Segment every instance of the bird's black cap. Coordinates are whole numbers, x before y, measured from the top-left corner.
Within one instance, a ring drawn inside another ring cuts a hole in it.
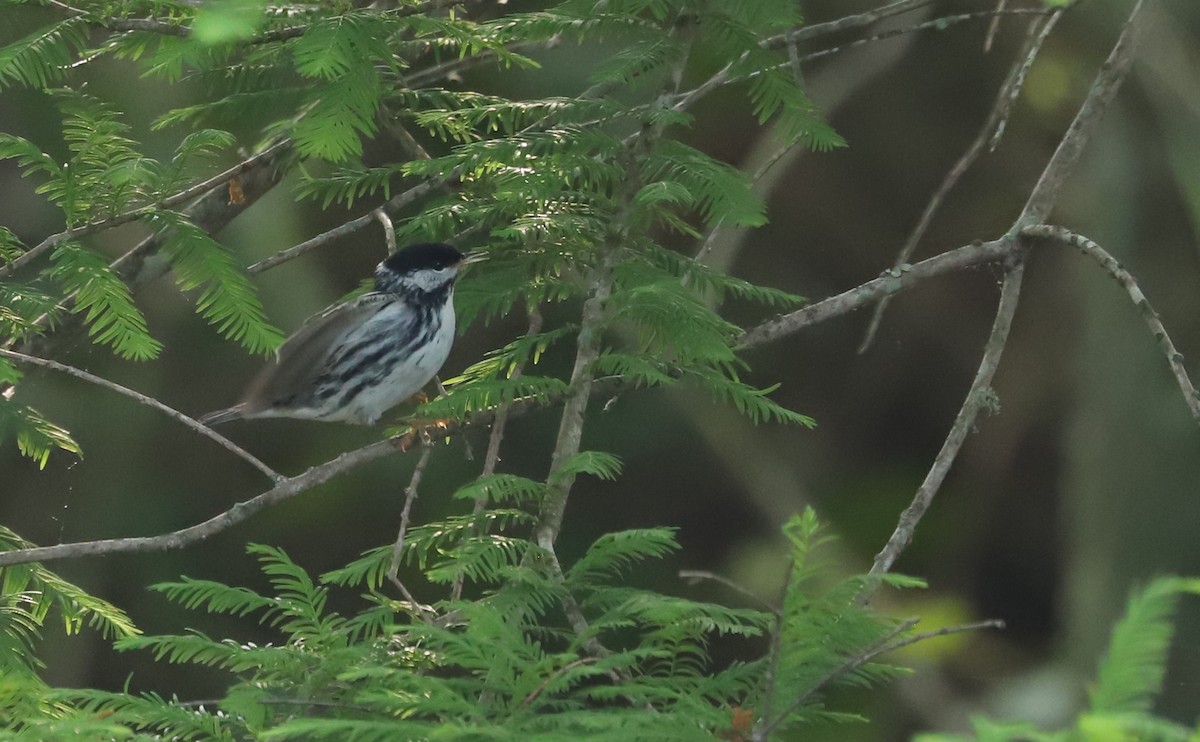
[[[449,244],[439,243],[417,243],[399,250],[384,261],[382,265],[389,270],[401,275],[424,269],[438,270],[456,265],[463,261],[465,256],[458,250]]]

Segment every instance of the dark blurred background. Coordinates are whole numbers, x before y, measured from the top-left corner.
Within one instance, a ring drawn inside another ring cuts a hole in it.
[[[1158,349],[1121,287],[1076,253],[1048,246],[1033,256],[1014,330],[997,378],[1000,414],[982,419],[897,569],[929,579],[930,589],[881,599],[883,610],[923,617],[924,628],[987,617],[1004,619],[1008,630],[928,643],[903,659],[919,670],[887,691],[833,699],[870,715],[870,724],[829,729],[830,739],[893,740],[921,729],[963,730],[969,713],[1058,724],[1078,710],[1111,626],[1132,587],[1159,573],[1200,574],[1200,438]],[[782,383],[774,398],[817,419],[816,430],[753,425],[686,391],[623,394],[605,413],[595,405],[583,445],[619,454],[626,472],[616,484],[581,480],[569,505],[561,548],[568,559],[605,531],[652,525],[677,526],[683,551],[636,577],[665,591],[737,603],[743,599],[716,586],[684,584],[677,569],[714,570],[767,597],[776,595],[784,563],[779,527],[787,516],[811,504],[840,539],[827,556],[841,573],[867,569],[931,463],[971,380],[993,315],[999,275],[987,269],[930,281],[893,302],[872,348],[857,355],[870,312],[842,318],[748,353],[755,384]],[[806,69],[809,92],[850,147],[789,158],[773,174],[768,227],[720,242],[714,259],[736,275],[818,299],[856,285],[887,268],[936,187],[976,134],[1024,36],[1027,20],[1006,19],[990,54],[982,51],[986,24],[976,22],[875,43],[824,58]],[[1136,275],[1186,358],[1200,355],[1200,6],[1187,0],[1166,0],[1129,79],[1061,199],[1053,220],[1096,239]],[[21,397],[73,432],[86,451],[81,462],[59,453],[42,473],[8,444],[0,451],[0,520],[39,544],[166,532],[200,521],[263,489],[261,476],[214,445],[148,409],[66,377],[30,372]],[[236,622],[182,612],[146,586],[185,575],[263,587],[245,543],[278,544],[313,572],[325,571],[393,538],[413,456],[398,456],[366,466],[183,552],[60,562],[52,568],[121,606],[148,632],[178,632],[189,626],[246,640],[270,636]],[[1007,231],[1108,51],[1132,2],[1091,0],[1069,11],[1044,47],[997,152],[983,156],[945,203],[916,258]],[[80,339],[56,356],[195,414],[230,404],[261,362],[216,336],[166,278],[138,296],[164,352],[157,362],[132,364]],[[374,229],[257,277],[272,319],[286,331],[354,287],[383,255],[382,236]],[[66,639],[48,631],[46,678],[60,685],[130,686],[194,698],[220,697],[224,676],[113,653],[94,633]],[[225,432],[277,469],[292,474],[375,439],[379,432],[331,424],[265,421],[235,424]],[[219,235],[248,264],[344,221],[348,214],[296,201],[285,182]],[[149,119],[195,94],[186,82],[171,86],[139,78],[133,66],[107,61],[84,69],[91,91],[117,100],[152,156],[168,155],[180,132],[149,132]],[[704,100],[687,140],[730,163],[743,164],[775,148],[747,110],[743,91],[730,89]],[[530,96],[579,90],[594,54],[564,45],[543,56],[543,71],[478,71],[470,80],[503,95]],[[1200,688],[1200,608],[1187,602],[1161,711],[1179,720],[1194,721]],[[55,213],[7,161],[0,163],[0,222],[31,243],[62,227]],[[479,471],[460,441],[435,452],[414,515],[419,522],[453,510],[448,494]],[[512,421],[501,469],[543,476],[558,417],[550,410]],[[0,94],[0,128],[56,150],[58,115],[42,95],[8,89]],[[446,366],[451,374],[524,329],[523,316],[469,329]],[[9,8],[0,41],[15,39],[49,19],[48,10]],[[822,0],[802,4],[811,23],[870,8],[872,3]],[[134,226],[96,238],[89,244],[115,255],[140,234]],[[990,8],[991,2],[944,2],[927,9],[928,16]],[[731,305],[729,315],[745,325],[765,318],[759,309]],[[467,442],[481,456],[487,433],[476,430]],[[567,356],[551,352],[544,363],[565,371]],[[378,161],[397,156],[382,144],[368,151]],[[569,305],[549,312],[551,323],[577,310]]]

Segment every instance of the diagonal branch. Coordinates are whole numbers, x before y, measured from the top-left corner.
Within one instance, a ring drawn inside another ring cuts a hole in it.
[[[878,277],[827,299],[766,321],[747,330],[734,342],[738,348],[751,348],[777,340],[805,328],[851,312],[881,300],[886,296],[905,290],[925,280],[951,272],[976,268],[999,261],[1014,254],[1016,250],[1012,242],[1007,240],[995,240],[987,242],[978,242],[948,251],[910,266],[886,270]]]
[[[945,199],[961,178],[980,156],[990,140],[995,147],[995,136],[999,134],[1004,120],[1022,86],[1023,81],[1045,39],[1053,28],[1062,12],[1059,8],[1042,26],[1040,33],[1027,35],[1025,46],[1018,55],[987,116],[976,137],[948,172],[928,202],[921,216],[901,248],[894,262],[894,268],[899,268],[909,261],[918,244],[923,238]],[[864,354],[872,344],[881,324],[883,315],[891,299],[886,297],[876,305],[863,339],[856,352]],[[1030,31],[1035,31],[1037,22],[1030,25]]]
[[[410,521],[411,507],[417,496],[419,487],[433,450],[432,445],[422,444],[422,452],[414,469],[409,483],[405,490],[405,497],[396,541],[393,546],[390,564],[386,574],[389,581],[396,586],[403,596],[421,617],[428,621],[426,612],[399,578],[398,574],[404,552]]]
[[[1001,357],[1019,298],[1024,266],[1023,255],[1017,252],[1004,282],[994,325],[976,376],[947,437],[928,474],[908,507],[901,515],[898,523],[887,543],[876,557],[870,573],[876,575],[888,572],[910,541],[917,526],[943,482],[980,410],[992,402],[991,380]],[[1147,0],[1138,0],[1078,112],[1043,171],[1014,227],[1001,241],[1020,251],[1020,229],[1042,222],[1052,210],[1061,191],[1131,66],[1137,38],[1146,18]],[[870,586],[862,594],[865,601],[874,586]]]
[[[1072,173],[1083,151],[1117,93],[1132,64],[1138,38],[1142,29],[1148,23],[1146,10],[1155,0],[1137,0],[1115,44],[1102,66],[1085,100],[1041,175],[1031,194],[1013,231],[1046,221],[1063,186]]]
[[[820,678],[773,720],[764,719],[764,723],[755,729],[751,739],[755,742],[763,742],[769,738],[769,734],[793,712],[823,689],[881,656],[916,643],[943,636],[985,629],[1002,629],[1006,626],[1003,621],[992,619],[971,623],[946,627],[911,635],[901,636],[917,624],[917,619],[910,619],[891,630],[883,637]]]
[[[247,268],[247,273],[256,274],[272,268],[347,235],[352,234],[368,226],[376,220],[376,212],[393,213],[411,204],[435,190],[448,184],[452,184],[458,177],[457,169],[451,177],[423,183],[398,194],[376,209],[293,246],[255,263]]]
[[[274,166],[291,148],[278,149],[272,158],[252,157],[242,163],[242,170],[235,176],[238,186],[238,198],[232,199],[226,182],[219,183],[183,209],[183,213],[198,227],[211,235],[222,229],[281,181],[282,168]],[[134,292],[165,274],[170,268],[170,261],[150,260],[162,246],[164,239],[163,234],[154,234],[143,239],[110,264],[111,269]],[[76,313],[53,327],[49,326],[49,315],[44,315],[36,319],[34,324],[47,329],[47,333],[29,338],[19,349],[30,355],[46,356],[52,347],[81,326],[82,317]],[[75,295],[71,294],[62,304],[69,307],[73,303]],[[16,344],[9,340],[8,347]]]
[[[1018,303],[1024,268],[1023,262],[1017,262],[1005,277],[994,323],[975,377],[946,438],[930,469],[909,506],[901,515],[899,521],[887,543],[877,556],[869,573],[873,575],[887,573],[910,542],[917,526],[932,502],[954,462],[968,434],[972,431],[979,411],[995,405],[995,395],[991,385],[1006,343]]]
[[[397,448],[393,440],[383,440],[354,451],[345,453],[300,475],[284,479],[268,490],[200,523],[168,533],[149,537],[117,538],[30,548],[0,553],[0,566],[122,553],[158,552],[179,549],[201,542],[247,519],[261,510],[290,498],[327,481],[351,469],[394,452]]]
[[[943,16],[912,25],[887,31],[868,37],[854,40],[843,45],[811,52],[802,55],[794,54],[792,60],[779,66],[802,64],[863,45],[926,30],[942,30],[961,23],[995,17],[1042,16],[1060,13],[1060,9],[1027,8],[998,11],[983,11]],[[690,108],[701,99],[720,87],[755,77],[761,73],[754,73],[744,76],[735,74],[736,63],[730,63],[712,75],[697,87],[679,94],[672,106],[673,110],[682,111]],[[796,31],[768,39],[761,44],[766,48],[780,48],[793,45],[818,35],[802,33],[830,25],[823,24],[819,26],[803,27]],[[922,6],[929,3],[919,2],[904,11]]]
[[[119,226],[151,214],[158,210],[167,209],[186,203],[235,178],[244,171],[250,169],[263,162],[272,160],[291,147],[290,140],[277,143],[216,175],[165,198],[155,203],[136,208],[108,218],[69,228],[50,236],[7,265],[0,266],[0,277],[5,277],[35,260],[59,243]]]
[[[1024,236],[1057,241],[1067,246],[1075,247],[1098,264],[1125,289],[1134,305],[1140,311],[1149,330],[1159,344],[1194,420],[1200,424],[1200,395],[1191,380],[1183,363],[1184,357],[1179,353],[1156,312],[1139,286],[1133,275],[1128,271],[1110,254],[1091,239],[1061,227],[1046,225],[1034,225],[1021,230]]]
[[[225,511],[202,522],[171,532],[154,536],[106,539],[0,552],[0,566],[120,553],[157,552],[180,549],[203,541],[246,520],[262,510],[289,499],[368,463],[398,452],[400,438],[382,440],[340,455],[322,464],[310,468],[301,474],[281,479],[271,488],[250,499],[236,504]],[[495,417],[495,410],[480,411],[468,419],[439,430],[439,436],[451,437],[467,429],[489,424]],[[527,398],[512,401],[507,409],[510,416],[518,416],[561,401],[561,397]],[[596,386],[615,386],[615,378],[597,379]]]
[[[95,385],[109,389],[159,411],[215,442],[253,466],[269,478],[278,483],[283,481],[284,477],[230,440],[190,417],[164,404],[158,400],[78,368],[50,360],[0,348],[0,356],[20,363],[46,368],[73,376]]]

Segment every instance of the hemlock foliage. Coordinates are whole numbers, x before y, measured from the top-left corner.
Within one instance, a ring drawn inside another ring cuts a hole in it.
[[[92,238],[122,224],[141,228],[208,324],[252,353],[269,354],[281,341],[239,256],[221,246],[194,200],[214,187],[238,204],[241,172],[200,185],[253,153],[271,152],[267,165],[300,198],[361,213],[382,207],[392,216],[398,242],[442,240],[487,248],[490,259],[465,279],[457,295],[462,326],[558,304],[572,320],[509,341],[448,383],[449,392],[418,409],[419,416],[458,420],[520,400],[549,405],[574,392],[571,380],[542,373],[536,362],[555,343],[595,349],[584,374],[623,386],[693,385],[756,422],[814,424],[741,378],[748,369],[736,349],[740,329],[720,313],[728,297],[771,311],[800,305],[803,298],[715,271],[692,257],[714,228],[762,226],[766,213],[745,174],[686,143],[694,103],[719,84],[740,89],[756,119],[775,122],[785,143],[824,149],[842,144],[808,101],[787,53],[784,33],[802,24],[793,1],[568,0],[534,12],[470,11],[444,2],[269,4],[255,0],[84,0],[69,4],[8,0],[3,7],[43,25],[0,49],[0,91],[23,86],[52,97],[62,116],[61,133],[30,139],[0,132],[0,158],[12,160],[61,214],[62,232],[30,238],[0,226],[0,334],[5,346],[35,351],[66,324],[82,325],[91,341],[130,361],[152,361],[162,352],[128,274]],[[745,740],[813,724],[857,718],[824,706],[829,688],[878,684],[901,671],[874,658],[909,638],[912,627],[861,605],[863,590],[919,584],[898,576],[829,579],[811,558],[821,539],[811,510],[786,524],[792,562],[782,604],[774,609],[729,607],[643,590],[630,581],[630,569],[678,549],[672,530],[651,528],[606,534],[575,562],[563,564],[534,537],[539,503],[579,475],[617,480],[622,462],[603,451],[573,451],[542,481],[499,472],[480,477],[453,495],[476,509],[409,529],[398,562],[417,567],[442,596],[425,608],[391,597],[392,546],[370,550],[341,569],[315,578],[272,546],[251,546],[273,588],[268,594],[188,577],[155,588],[186,608],[259,621],[278,637],[264,646],[195,632],[143,637],[123,612],[38,566],[0,569],[0,730],[11,739],[648,739]],[[50,689],[36,675],[36,638],[55,610],[71,633],[87,621],[126,650],[150,652],[163,662],[209,666],[229,673],[229,690],[213,702],[167,699],[131,681],[125,692]],[[1146,711],[1161,682],[1171,597],[1194,583],[1157,582],[1133,603],[1103,670],[1087,722],[1171,731]],[[187,82],[200,98],[156,113],[152,128],[176,138],[170,157],[151,158],[122,111],[81,86],[81,69],[114,61],[167,83]],[[565,43],[612,50],[593,70],[587,90],[525,101],[474,89],[460,81],[480,68],[537,71],[541,51]],[[55,451],[82,455],[69,432],[21,402],[19,367],[0,357],[0,437],[42,466]],[[409,153],[404,162],[375,162],[366,144],[387,138]],[[363,595],[359,611],[343,616],[327,607],[331,590]],[[3,549],[30,546],[5,530]]]
[[[478,600],[445,600],[435,606],[437,618],[387,596],[383,575],[391,549],[366,554],[361,562],[314,579],[277,548],[250,546],[272,586],[270,594],[190,578],[154,587],[170,599],[196,610],[250,617],[276,630],[280,640],[258,646],[192,632],[170,636],[128,636],[117,641],[119,649],[149,651],[160,661],[203,665],[229,671],[234,682],[219,702],[185,707],[151,693],[43,690],[47,714],[26,719],[21,731],[30,738],[50,738],[76,728],[102,735],[117,727],[131,733],[183,739],[563,739],[567,734],[589,739],[709,740],[734,729],[737,708],[760,708],[767,692],[784,701],[824,687],[819,680],[845,662],[851,653],[892,633],[896,623],[854,603],[860,577],[822,589],[813,584],[811,553],[818,532],[811,510],[788,524],[796,561],[788,601],[779,615],[757,608],[732,608],[649,592],[627,584],[631,568],[679,548],[669,528],[604,535],[557,581],[536,546],[491,532],[442,541],[449,548],[435,549],[425,533],[414,533],[404,556],[426,564],[426,573],[437,583],[462,570],[485,591]],[[344,617],[326,608],[330,589],[365,591],[362,611]],[[838,679],[837,684],[874,684],[899,670],[872,661]],[[790,711],[787,723],[848,718],[825,709],[816,694],[810,703]],[[714,641],[746,644],[751,659],[717,664],[708,655]],[[588,618],[589,630],[576,633],[560,606],[569,594]],[[764,651],[778,630],[778,653]],[[605,651],[593,652],[587,645],[599,639]]]

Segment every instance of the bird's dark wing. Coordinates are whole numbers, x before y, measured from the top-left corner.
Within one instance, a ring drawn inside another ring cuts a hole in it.
[[[350,301],[336,305],[309,319],[277,349],[275,362],[264,369],[247,390],[242,403],[245,414],[259,412],[285,400],[314,381],[324,369],[330,353],[338,339],[347,329],[363,323],[394,298],[383,294],[371,292]]]

